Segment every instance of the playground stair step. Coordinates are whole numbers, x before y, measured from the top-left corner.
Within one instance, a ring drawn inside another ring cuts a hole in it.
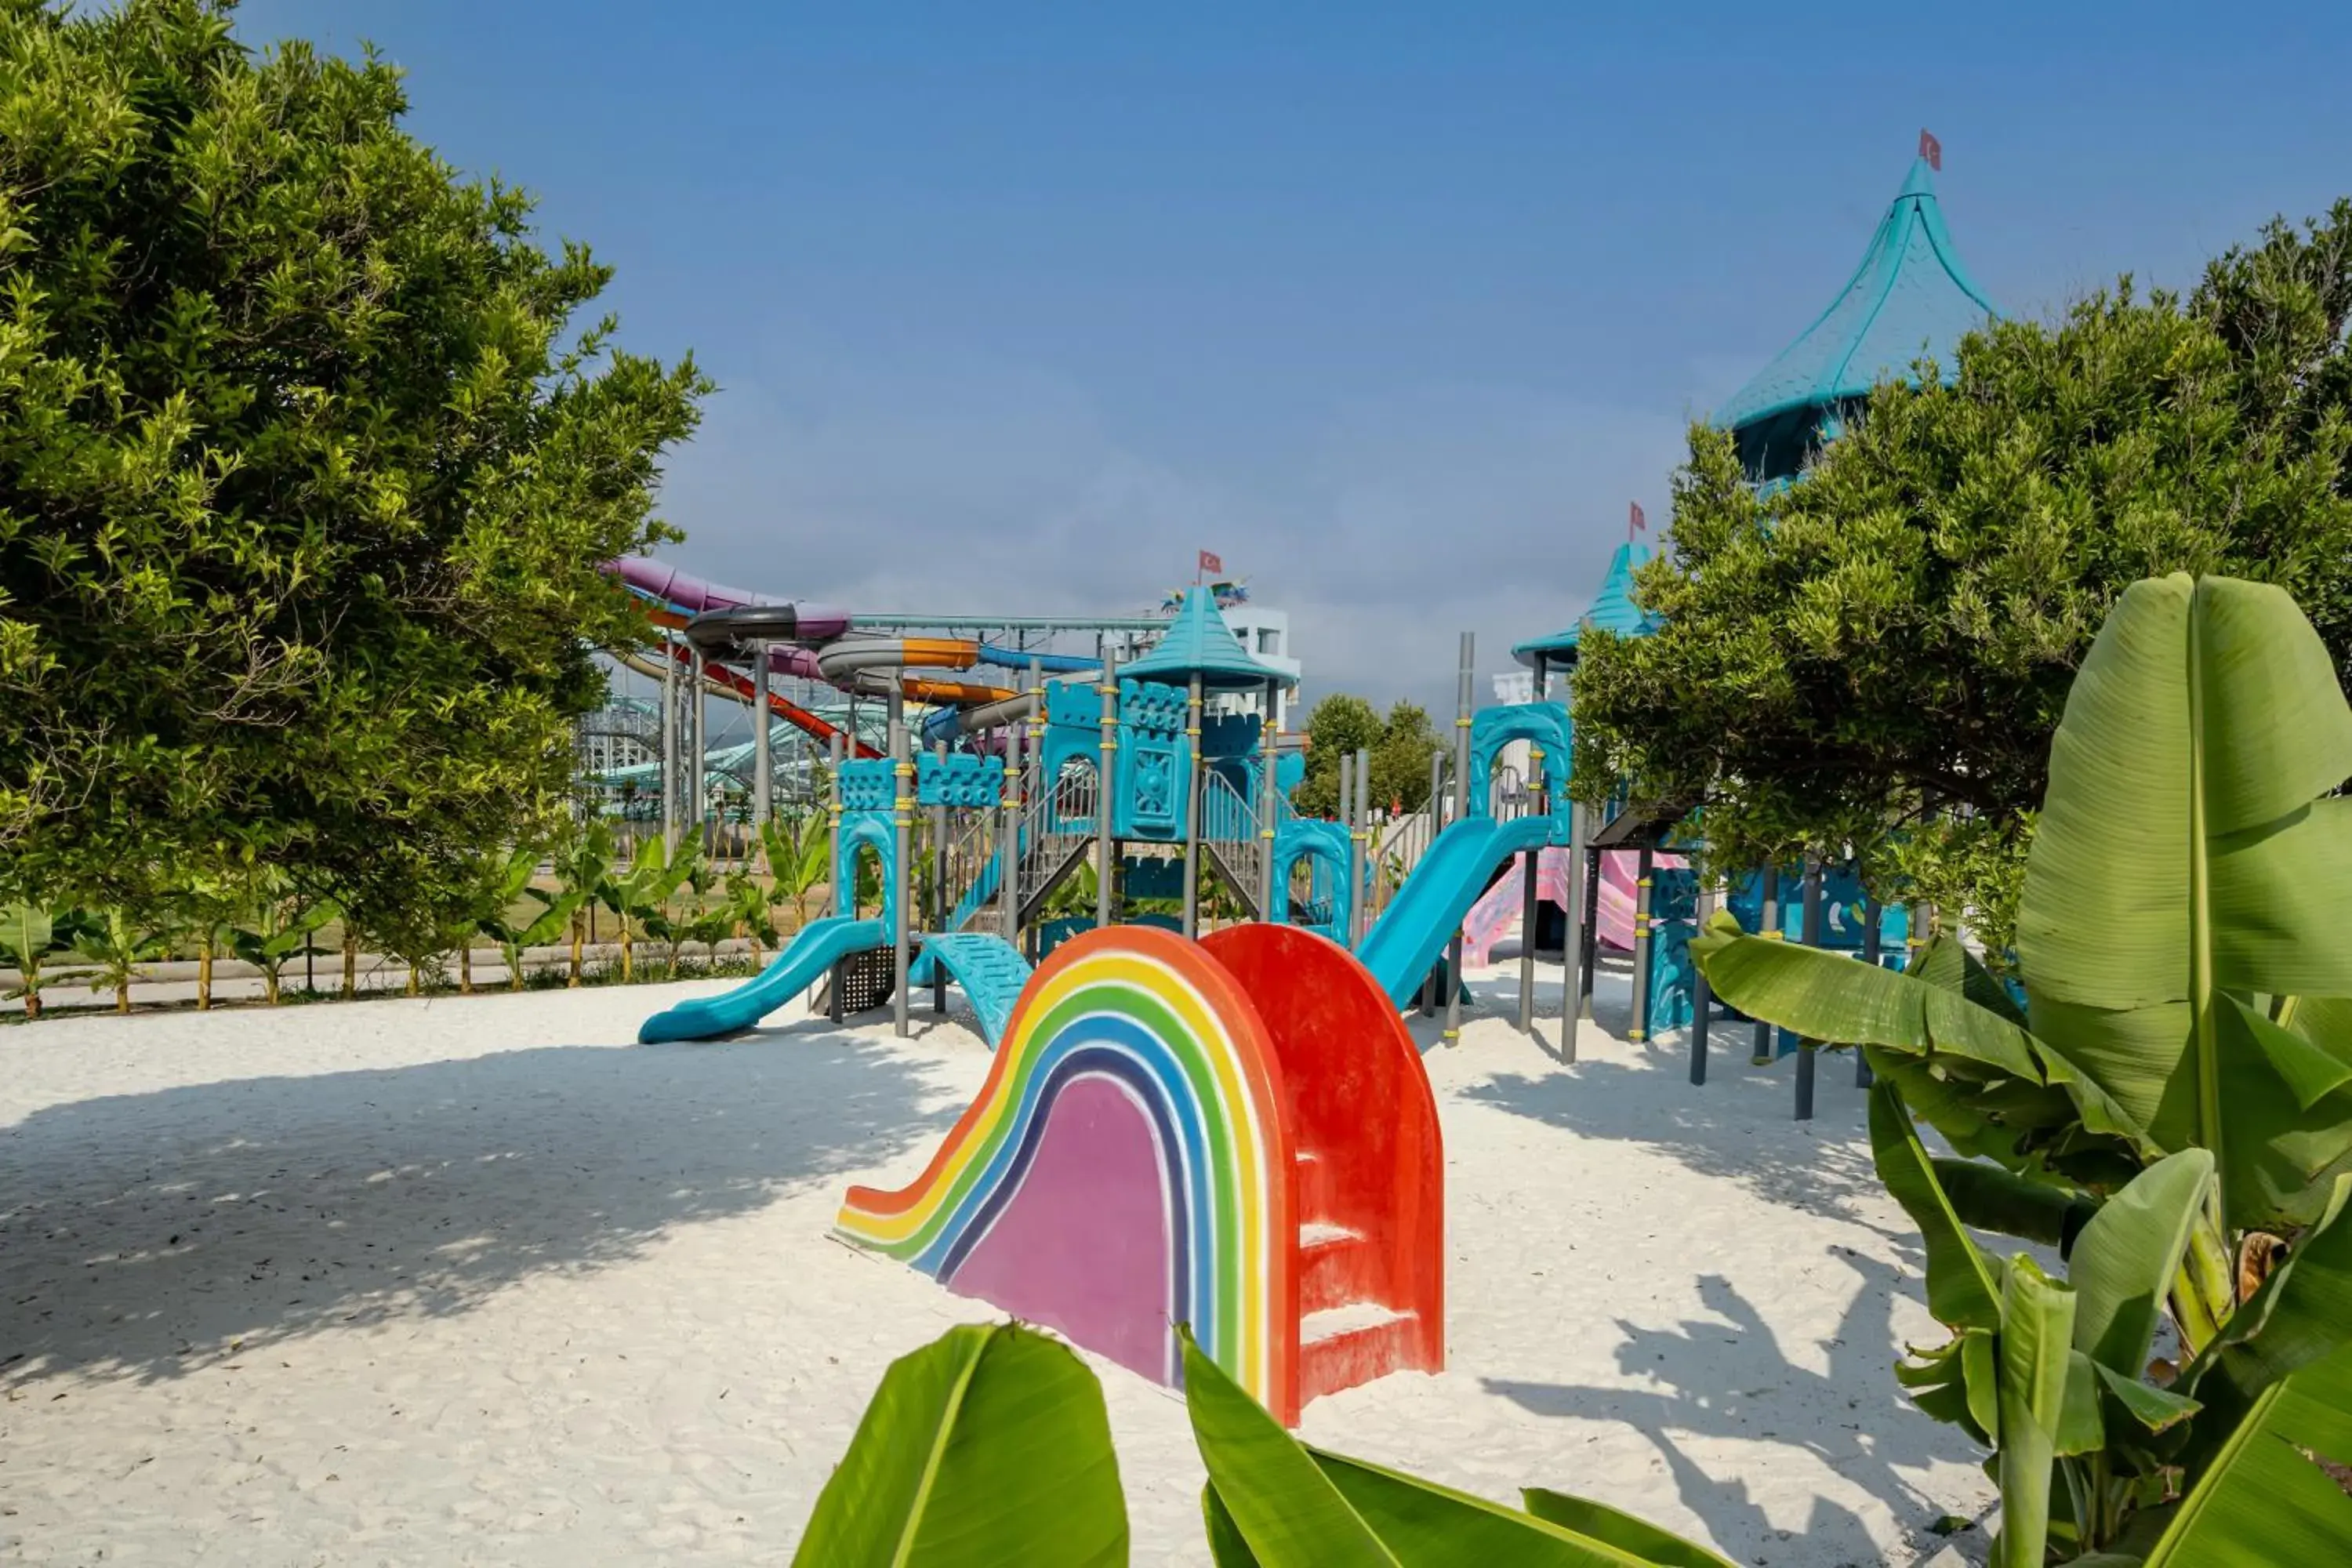
[[[1310,1314],[1360,1301],[1364,1295],[1364,1266],[1374,1259],[1366,1237],[1360,1230],[1324,1222],[1312,1222],[1300,1226],[1299,1256],[1299,1289],[1301,1312]]]
[[[1300,1320],[1299,1392],[1301,1405],[1321,1394],[1356,1386],[1412,1364],[1407,1359],[1420,1330],[1416,1315],[1372,1302],[1356,1301],[1306,1313]]]
[[[1301,1151],[1295,1153],[1297,1213],[1318,1215],[1328,1211],[1332,1203],[1329,1188],[1329,1165],[1316,1152]]]

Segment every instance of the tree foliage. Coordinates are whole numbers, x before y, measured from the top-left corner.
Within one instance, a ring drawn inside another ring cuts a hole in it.
[[[1292,797],[1296,809],[1308,816],[1337,816],[1340,809],[1338,787],[1340,757],[1364,748],[1371,752],[1370,799],[1376,809],[1417,809],[1427,800],[1429,759],[1440,747],[1426,711],[1415,704],[1399,700],[1382,717],[1367,699],[1335,692],[1319,700],[1307,717],[1307,773]]]
[[[609,347],[613,321],[574,322],[610,277],[583,247],[533,244],[529,197],[499,183],[471,184],[404,131],[401,74],[375,58],[342,62],[290,42],[257,56],[232,37],[227,0],[131,0],[108,10],[0,0],[0,898],[75,895],[111,904],[163,867],[182,879],[254,850],[389,939],[446,930],[485,847],[530,840],[550,824],[570,773],[569,721],[602,698],[591,649],[642,640],[642,615],[597,566],[671,535],[650,513],[659,453],[691,431],[706,384],[688,359],[671,368]]]
[[[2352,671],[2352,359],[2345,335],[2352,307],[2352,201],[2300,231],[2280,223],[2215,261],[2191,294],[2138,293],[2127,279],[2048,323],[2007,321],[1962,342],[1949,385],[1925,365],[1918,384],[1887,384],[1796,484],[1763,494],[1745,481],[1727,435],[1696,427],[1675,488],[1674,552],[1639,574],[1637,597],[1666,625],[1648,638],[1589,635],[1575,679],[1579,794],[1595,801],[1622,780],[1648,798],[1705,805],[1706,837],[1717,860],[1736,867],[1855,844],[1872,858],[1881,890],[1972,902],[2000,937],[2066,690],[2108,609],[2133,581],[2176,571],[2254,579],[2284,586],[2305,608],[2342,671]]]

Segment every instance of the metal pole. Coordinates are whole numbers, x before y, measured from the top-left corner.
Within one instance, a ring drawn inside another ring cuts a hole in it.
[[[931,810],[931,875],[929,880],[930,913],[929,929],[932,933],[944,933],[950,910],[947,901],[948,848],[948,809],[945,804],[945,773],[949,746],[943,739],[934,743],[934,755],[940,777],[940,801]],[[932,967],[934,1016],[946,1013],[947,979],[945,966],[935,963]]]
[[[1345,884],[1338,892],[1339,926],[1342,933],[1352,928],[1354,877],[1356,848],[1354,809],[1356,756],[1352,752],[1341,753],[1339,768],[1337,815],[1349,846]]]
[[[1203,690],[1201,673],[1194,671],[1190,678],[1187,702],[1185,800],[1186,805],[1182,873],[1181,930],[1186,940],[1195,940],[1198,934],[1199,875],[1202,800],[1202,774],[1201,755]]]
[[[1802,891],[1801,941],[1809,947],[1819,948],[1823,939],[1822,868],[1818,856],[1806,857]],[[1813,1119],[1815,1106],[1817,1042],[1810,1037],[1800,1040],[1795,1083],[1795,1118],[1802,1121]]]
[[[829,882],[835,917],[856,916],[855,863],[845,867],[841,851],[842,795],[845,754],[853,754],[843,733],[837,731],[827,740],[831,783],[829,808]],[[845,1013],[840,962],[836,961],[828,970],[827,982],[828,1013],[832,1022],[842,1022]]]
[[[660,774],[662,799],[662,831],[665,855],[674,852],[676,847],[680,784],[677,686],[677,660],[675,655],[675,635],[666,627],[663,632],[663,684]]]
[[[910,853],[913,769],[905,721],[903,689],[894,676],[887,701],[888,747],[894,778],[893,816],[894,864],[890,867],[886,897],[890,905],[894,958],[893,1022],[895,1034],[902,1037],[909,1034],[908,981],[910,942],[908,860]]]
[[[1370,777],[1372,752],[1367,747],[1358,752],[1350,873],[1349,945],[1352,949],[1360,947],[1368,922],[1366,887],[1370,845]]]
[[[1771,941],[1782,938],[1778,867],[1767,866],[1761,876],[1759,929],[1758,934]],[[1751,1066],[1769,1066],[1774,1058],[1773,1026],[1759,1019],[1754,1024]]]
[[[1651,968],[1654,951],[1654,939],[1652,930],[1654,870],[1654,847],[1645,844],[1637,852],[1637,865],[1631,994],[1632,1012],[1628,1038],[1637,1042],[1646,1040],[1652,986]]]
[[[1430,838],[1423,852],[1426,857],[1444,826],[1443,789],[1447,753],[1442,749],[1430,757],[1430,791],[1427,807]],[[1419,1009],[1423,1017],[1434,1014],[1436,1004],[1437,976],[1433,973],[1423,979]]]
[[[1112,921],[1114,888],[1114,859],[1113,809],[1117,767],[1118,708],[1118,651],[1106,647],[1098,692],[1100,699],[1098,755],[1096,809],[1097,879],[1095,917],[1096,929],[1107,928]]]
[[[1862,946],[1863,962],[1874,969],[1881,967],[1883,956],[1883,937],[1881,928],[1883,909],[1876,898],[1865,889],[1863,896],[1863,912],[1864,925]],[[1873,1085],[1874,1075],[1863,1047],[1855,1045],[1855,1087],[1866,1089]]]
[[[1526,853],[1522,902],[1522,943],[1519,1005],[1519,1026],[1523,1032],[1533,1033],[1535,1014],[1535,971],[1538,927],[1539,919],[1539,879],[1541,847],[1536,847]],[[1535,816],[1548,815],[1549,803],[1544,769],[1545,753],[1540,746],[1529,745],[1530,810]],[[1534,701],[1543,700],[1547,672],[1544,657],[1538,653],[1534,658],[1531,691]]]
[[[754,783],[753,818],[755,834],[762,834],[772,816],[773,791],[772,721],[770,700],[771,662],[767,642],[755,643],[752,678],[754,721]]]
[[[1266,682],[1261,737],[1260,802],[1261,831],[1261,919],[1270,923],[1284,923],[1288,913],[1287,889],[1275,886],[1275,861],[1276,847],[1278,731],[1276,716],[1276,681]]]
[[[1702,1086],[1706,1080],[1708,1040],[1712,1005],[1710,985],[1703,971],[1693,962],[1692,988],[1693,1016],[1690,1033],[1690,1083]],[[1696,926],[1703,933],[1714,911],[1716,887],[1711,872],[1697,889],[1696,905]]]
[[[688,645],[692,662],[690,679],[685,683],[689,692],[692,742],[692,754],[688,776],[692,786],[689,809],[698,853],[707,855],[711,847],[708,841],[708,783],[706,775],[707,742],[707,716],[701,654]]]
[[[1577,1023],[1590,1015],[1589,1001],[1591,992],[1591,971],[1595,954],[1597,897],[1592,896],[1591,858],[1588,845],[1590,812],[1582,803],[1570,802],[1570,842],[1567,865],[1566,950],[1564,955],[1563,1060],[1573,1061],[1577,1058]]]
[[[1457,710],[1454,752],[1454,787],[1456,796],[1455,817],[1461,819],[1486,809],[1487,802],[1472,803],[1468,798],[1469,760],[1472,704],[1474,700],[1475,634],[1465,631],[1460,637],[1457,679]],[[1446,1016],[1444,1037],[1448,1046],[1459,1040],[1463,976],[1463,937],[1458,926],[1450,938],[1446,948]]]

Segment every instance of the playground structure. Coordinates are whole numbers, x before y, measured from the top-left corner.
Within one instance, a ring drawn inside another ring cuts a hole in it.
[[[765,711],[771,668],[804,669],[887,704],[886,754],[856,757],[834,729],[834,914],[811,923],[757,980],[648,1018],[644,1041],[710,1037],[743,1030],[828,973],[837,1017],[842,965],[888,951],[895,1027],[908,1032],[909,984],[960,984],[995,1056],[987,1082],[915,1183],[893,1194],[853,1187],[836,1220],[840,1234],[1068,1336],[1164,1384],[1181,1379],[1173,1326],[1189,1322],[1211,1356],[1287,1424],[1311,1398],[1402,1368],[1443,1365],[1443,1162],[1426,1076],[1400,1011],[1444,1004],[1444,1038],[1458,1037],[1465,962],[1487,957],[1516,913],[1522,931],[1518,1022],[1532,1031],[1539,913],[1560,909],[1569,949],[1560,1054],[1571,1060],[1604,938],[1632,954],[1632,1037],[1687,1026],[1693,1083],[1705,1082],[1714,1008],[1688,941],[1724,897],[1746,927],[1881,962],[1908,929],[1834,867],[1767,868],[1727,889],[1689,865],[1704,825],[1683,805],[1621,799],[1596,812],[1570,800],[1570,716],[1548,689],[1594,627],[1635,637],[1654,630],[1633,593],[1647,549],[1628,538],[1591,609],[1571,627],[1513,650],[1531,669],[1528,700],[1473,709],[1474,639],[1463,636],[1452,754],[1433,760],[1425,830],[1377,919],[1367,896],[1367,854],[1391,855],[1369,807],[1369,754],[1341,758],[1339,822],[1304,820],[1287,805],[1298,758],[1283,754],[1276,718],[1283,676],[1254,662],[1200,590],[1188,595],[1158,646],[1122,669],[1115,653],[1055,681],[1034,653],[1018,689],[950,679],[991,659],[976,640],[857,637],[839,612],[709,594],[683,626],[690,669],[747,662],[750,700]],[[1956,268],[1923,162],[1916,167],[1840,301],[1736,400],[1757,483],[1780,483],[1853,409],[1854,366],[1911,300],[1937,317],[1990,309]],[[1797,1115],[1811,1115],[1814,1050],[1757,1024],[1753,1061],[1797,1053]],[[1040,919],[1082,866],[1094,870],[1092,918]],[[1223,885],[1246,921],[1201,934],[1207,879]],[[879,914],[856,908],[855,862],[870,853],[879,868]],[[1258,690],[1263,717],[1206,710],[1215,693]],[[914,876],[917,812],[928,813],[927,874]],[[937,703],[916,742],[904,704]]]

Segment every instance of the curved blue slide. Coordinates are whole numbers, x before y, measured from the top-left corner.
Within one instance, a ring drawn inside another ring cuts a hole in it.
[[[880,921],[834,916],[809,922],[760,975],[720,995],[685,1001],[646,1020],[638,1034],[639,1044],[715,1038],[746,1030],[805,990],[843,957],[887,944],[892,939]]]
[[[1465,817],[1444,828],[1361,943],[1358,957],[1397,1007],[1407,1005],[1444,949],[1491,881],[1496,868],[1514,856],[1559,841],[1560,821],[1548,815],[1502,821],[1482,816]]]
[[[978,1019],[983,1037],[992,1047],[999,1043],[1014,1005],[1029,978],[1033,968],[1018,950],[1000,937],[980,931],[931,935],[924,940],[920,955],[910,970],[910,986],[930,983],[939,965],[962,989]]]

